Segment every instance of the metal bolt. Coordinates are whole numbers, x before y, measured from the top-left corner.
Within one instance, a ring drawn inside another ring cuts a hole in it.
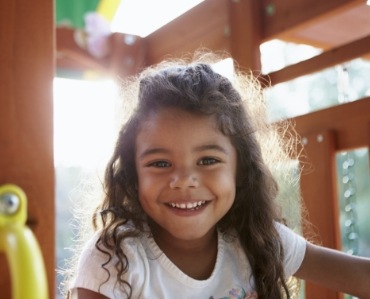
[[[0,196],[0,213],[7,215],[12,215],[16,213],[19,208],[20,204],[20,200],[19,198],[16,194],[10,193],[5,193],[1,195]]]
[[[125,66],[130,68],[134,66],[135,61],[134,60],[131,56],[128,56],[124,58],[124,64]]]
[[[322,134],[319,134],[317,137],[317,142],[321,143],[322,141],[323,143],[324,138]]]
[[[124,35],[124,43],[129,46],[133,45],[136,41],[137,39],[138,38],[133,35]]]
[[[229,26],[227,25],[225,26],[224,27],[224,32],[223,33],[225,37],[229,37],[231,34],[231,30]]]
[[[268,17],[269,16],[273,16],[275,14],[276,10],[276,8],[274,4],[269,4],[265,7],[265,11]]]

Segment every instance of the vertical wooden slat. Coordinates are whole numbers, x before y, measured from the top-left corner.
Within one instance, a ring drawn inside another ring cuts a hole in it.
[[[261,43],[262,26],[261,19],[261,4],[259,0],[229,0],[229,21],[230,31],[231,55],[238,63],[241,68],[260,72],[261,68],[261,63],[259,47]]]
[[[120,79],[137,74],[145,66],[146,58],[146,50],[144,46],[145,45],[142,38],[136,36],[128,35],[120,33],[113,33],[110,38],[112,52],[110,58],[109,67],[109,71],[115,79]]]
[[[28,198],[28,225],[32,228],[41,247],[46,266],[50,293],[50,298],[54,297],[55,266],[54,223],[54,187],[52,99],[52,88],[54,72],[54,13],[53,1],[45,0],[28,1],[24,0],[0,0],[0,43],[1,47],[0,56],[0,184],[11,183],[16,184],[24,190]],[[9,275],[3,254],[0,261],[0,282],[1,298],[10,298]]]
[[[314,242],[329,248],[340,249],[340,240],[338,218],[338,204],[336,186],[335,161],[335,150],[336,148],[335,135],[334,131],[322,130],[303,136],[304,152],[307,158],[302,165],[303,171],[300,182],[302,198],[308,214],[308,220],[313,226],[303,227],[303,232],[306,237]],[[313,284],[306,282],[306,299],[324,298],[329,299],[335,299],[342,298],[340,294]]]

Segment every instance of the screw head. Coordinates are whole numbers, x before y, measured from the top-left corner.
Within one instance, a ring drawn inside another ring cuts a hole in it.
[[[15,214],[18,210],[20,205],[20,201],[19,197],[15,194],[11,193],[5,193],[1,195],[0,196],[0,213],[4,214],[5,215],[11,215]]]

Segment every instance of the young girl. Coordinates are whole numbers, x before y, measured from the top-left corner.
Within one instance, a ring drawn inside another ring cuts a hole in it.
[[[308,242],[287,227],[280,214],[277,201],[278,185],[274,177],[278,165],[289,162],[278,129],[268,124],[261,112],[262,94],[256,80],[249,74],[235,73],[230,80],[214,71],[208,54],[208,59],[190,62],[167,62],[146,70],[138,78],[137,92],[130,93],[136,101],[133,112],[120,131],[114,152],[106,170],[104,189],[105,197],[93,219],[96,232],[84,248],[79,260],[76,276],[70,288],[70,298],[200,298],[204,299],[235,298],[292,298],[297,293],[296,282],[292,276],[318,283],[330,288],[364,298],[370,298],[370,260],[351,256],[336,251],[316,246]]]

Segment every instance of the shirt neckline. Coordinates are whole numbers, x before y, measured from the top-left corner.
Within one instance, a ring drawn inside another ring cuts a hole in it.
[[[158,262],[159,266],[163,268],[167,271],[170,275],[181,283],[190,287],[201,288],[208,284],[210,284],[214,278],[221,269],[221,266],[224,254],[225,246],[225,241],[221,232],[217,229],[217,253],[216,262],[214,268],[210,277],[204,280],[198,280],[191,277],[186,274],[173,263],[158,246],[151,234],[144,234],[142,237],[142,241],[148,246],[144,246],[151,252],[147,252],[150,261],[154,262]]]

